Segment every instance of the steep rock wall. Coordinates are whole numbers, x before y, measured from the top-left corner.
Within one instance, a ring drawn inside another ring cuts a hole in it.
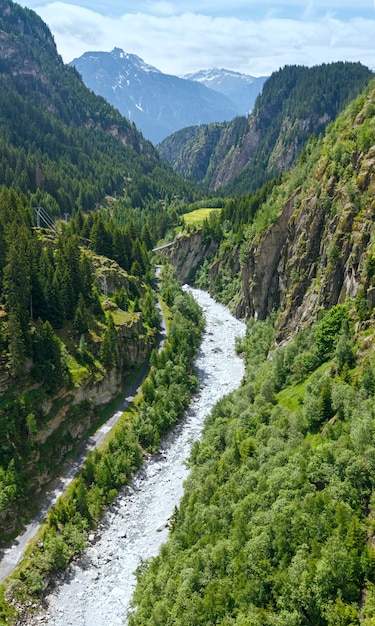
[[[137,313],[132,323],[118,324],[116,328],[120,364],[109,371],[100,373],[97,370],[75,387],[67,389],[62,387],[55,395],[44,395],[42,402],[35,408],[43,425],[38,430],[28,462],[28,469],[32,478],[33,492],[37,495],[44,489],[68,454],[84,440],[90,430],[100,419],[101,412],[109,402],[121,394],[128,375],[131,368],[139,366],[147,360],[155,344],[155,337],[144,333],[141,313]],[[5,536],[9,536],[18,528],[20,512],[18,508],[22,503],[13,502],[0,510],[0,526]],[[9,379],[0,382],[9,383]],[[34,470],[38,465],[38,471]]]
[[[298,190],[286,203],[279,217],[268,229],[260,240],[250,245],[247,260],[242,267],[242,287],[236,315],[263,319],[272,311],[279,309],[280,313],[276,323],[276,341],[280,343],[288,339],[300,329],[309,325],[316,317],[319,311],[344,301],[348,297],[355,298],[364,276],[364,268],[370,253],[369,243],[374,233],[375,204],[371,200],[375,185],[375,145],[366,153],[352,156],[352,165],[356,169],[360,191],[369,201],[363,204],[357,196],[349,197],[346,188],[339,179],[331,178],[325,183],[331,199],[330,208],[326,207],[319,193],[312,191],[301,199]],[[374,293],[370,287],[367,296],[369,303]]]
[[[184,234],[176,238],[175,244],[172,249],[166,250],[166,254],[168,254],[171,264],[175,267],[177,277],[182,284],[192,280],[197,270],[205,259],[213,255],[218,250],[218,243],[210,239],[204,240],[202,238],[201,232],[198,231],[190,235]]]
[[[106,405],[121,392],[130,369],[138,366],[146,360],[155,344],[154,337],[143,334],[141,314],[140,313],[132,324],[121,325],[116,328],[120,365],[100,375],[94,373],[80,384],[77,388],[69,389],[61,389],[56,396],[44,399],[41,409],[45,420],[45,428],[38,432],[38,444],[44,446],[48,456],[53,455],[57,461],[62,460],[65,456],[87,432],[99,417],[101,408]]]

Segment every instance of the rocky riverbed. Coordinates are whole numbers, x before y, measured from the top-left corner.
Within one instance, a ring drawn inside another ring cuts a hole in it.
[[[244,374],[244,365],[235,352],[235,338],[244,334],[245,325],[233,317],[226,308],[218,304],[206,293],[195,289],[190,290],[203,309],[206,317],[206,328],[196,363],[200,387],[182,421],[172,433],[163,441],[157,454],[150,457],[136,475],[130,485],[124,488],[106,514],[96,531],[90,534],[88,548],[79,560],[70,566],[63,578],[45,599],[45,608],[27,622],[31,626],[42,624],[53,626],[113,626],[125,624],[135,583],[135,571],[142,561],[156,555],[168,536],[168,522],[183,495],[183,484],[188,472],[185,462],[189,455],[192,443],[199,438],[206,417],[216,402],[222,397],[238,387]]]

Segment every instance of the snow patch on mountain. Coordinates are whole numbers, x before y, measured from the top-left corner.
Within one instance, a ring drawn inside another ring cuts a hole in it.
[[[136,55],[125,52],[117,47],[111,52],[88,52],[72,61],[71,65],[75,66],[87,87],[104,98],[113,105],[125,116],[133,121],[146,138],[157,144],[169,135],[185,127],[216,122],[229,121],[242,113],[234,101],[219,90],[210,88],[201,83],[166,74],[144,61]]]

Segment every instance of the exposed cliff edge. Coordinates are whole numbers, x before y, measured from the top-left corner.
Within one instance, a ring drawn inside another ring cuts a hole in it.
[[[98,290],[96,304],[91,300],[82,310],[84,325],[78,326],[77,320],[69,320],[58,329],[59,358],[51,364],[52,374],[50,379],[35,374],[37,356],[34,351],[27,359],[22,379],[17,380],[17,385],[10,369],[6,364],[6,355],[1,354],[0,391],[2,403],[2,418],[6,415],[10,424],[11,417],[23,425],[22,438],[24,455],[19,480],[21,497],[14,497],[2,503],[0,508],[1,544],[18,528],[31,494],[33,498],[44,491],[46,486],[59,470],[67,457],[87,436],[90,430],[102,420],[102,413],[106,406],[123,392],[132,372],[146,362],[156,344],[158,329],[157,311],[149,309],[154,299],[150,288],[137,277],[130,275],[113,260],[81,249],[81,252],[102,290],[100,298]],[[39,236],[44,245],[55,245],[54,241],[41,232]],[[9,313],[2,307],[1,320],[7,322]],[[3,425],[3,441],[8,442],[9,436]],[[61,362],[64,374],[57,374]],[[116,303],[121,295],[121,307]],[[148,299],[148,310],[143,301]],[[14,435],[13,447],[17,441]],[[51,349],[49,344],[44,350]]]
[[[41,492],[69,453],[78,446],[93,426],[99,422],[101,411],[123,391],[127,377],[131,370],[145,362],[149,356],[155,344],[154,334],[146,334],[143,325],[142,314],[138,312],[133,321],[116,324],[116,342],[119,352],[119,366],[100,373],[95,371],[78,385],[67,389],[62,387],[53,395],[43,394],[43,399],[38,408],[44,427],[37,432],[33,446],[33,450],[28,460],[28,470],[33,486],[33,491],[36,496]],[[17,503],[13,502],[0,510],[0,525],[5,537],[10,536],[18,527],[20,513]]]
[[[237,312],[240,316],[251,316],[264,319],[271,311],[281,309],[276,325],[278,342],[288,339],[300,329],[310,324],[320,310],[329,308],[336,304],[357,296],[360,288],[364,290],[371,309],[373,296],[366,270],[372,251],[368,245],[373,236],[374,226],[374,203],[370,201],[364,205],[355,201],[351,201],[341,180],[329,178],[330,209],[325,208],[323,198],[312,191],[299,202],[300,192],[296,192],[285,205],[279,218],[272,224],[259,242],[250,246],[247,260],[242,267],[242,287]],[[357,155],[355,166],[360,182],[360,191],[364,200],[367,193],[373,194],[375,186],[375,145],[367,151]]]
[[[203,240],[201,232],[198,231],[190,235],[183,234],[177,237],[174,246],[170,250],[166,249],[165,254],[167,254],[171,263],[176,268],[176,276],[182,284],[191,281],[194,277],[197,270],[205,259],[213,256],[218,249],[219,244],[210,238]]]

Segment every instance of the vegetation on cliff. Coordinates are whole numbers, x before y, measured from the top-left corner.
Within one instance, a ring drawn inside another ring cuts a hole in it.
[[[113,108],[86,88],[75,70],[64,65],[58,54],[50,30],[35,13],[6,0],[0,6],[0,439],[0,511],[1,543],[5,542],[21,525],[32,494],[39,492],[65,457],[100,418],[98,409],[120,392],[127,375],[150,355],[155,342],[159,321],[152,289],[153,273],[148,251],[175,221],[178,198],[191,196],[191,188],[162,161],[151,144]]]
[[[374,305],[373,288],[373,208],[375,130],[374,123],[374,84],[372,81],[362,95],[355,99],[330,127],[324,138],[310,140],[300,158],[298,166],[280,180],[269,183],[257,193],[229,200],[221,212],[223,236],[219,251],[215,257],[205,264],[199,279],[214,295],[235,308],[238,314],[263,318],[273,310],[280,308],[281,313],[276,322],[278,342],[283,340],[315,319],[321,308],[328,308],[349,296],[355,300],[361,321],[370,316]],[[228,287],[234,277],[241,285],[234,295]]]
[[[93,390],[113,372],[119,381],[113,392],[119,391],[126,374],[146,358],[155,344],[159,321],[151,286],[152,275],[145,245],[136,229],[131,233],[105,221],[97,214],[88,233],[92,240],[83,237],[79,227],[80,220],[73,220],[68,226],[62,221],[53,232],[34,228],[31,212],[27,202],[13,190],[3,187],[0,191],[0,291],[1,295],[0,310],[0,516],[3,542],[21,521],[25,506],[39,481],[45,481],[76,442],[98,417]],[[75,400],[75,390],[87,388],[86,397],[82,391],[79,402]],[[102,256],[108,251],[118,263]],[[82,216],[81,230],[87,223]]]
[[[334,64],[317,69],[288,68],[275,74],[263,95],[268,103],[262,114],[260,98],[252,119],[236,120],[233,127],[239,149],[246,129],[263,137],[250,173],[256,191],[229,200],[194,233],[195,258],[202,262],[200,251],[217,251],[199,272],[198,281],[242,315],[263,320],[249,323],[246,339],[238,348],[246,359],[247,375],[242,388],[218,404],[208,421],[202,442],[195,446],[190,460],[192,471],[180,509],[175,514],[171,538],[158,557],[141,568],[131,624],[205,624],[272,626],[372,626],[375,618],[374,521],[375,440],[374,433],[375,364],[374,360],[375,252],[374,244],[375,134],[374,83],[330,126],[325,138],[312,138],[302,151],[297,168],[269,182],[268,178],[291,164],[309,132],[319,132],[357,88],[366,83],[371,73],[358,64]],[[10,602],[28,602],[30,593],[39,596],[50,577],[84,547],[88,530],[142,460],[143,451],[157,449],[161,435],[179,419],[196,383],[190,367],[202,327],[199,311],[190,297],[178,291],[175,279],[167,272],[160,293],[174,314],[166,347],[159,353],[153,351],[158,325],[148,250],[178,222],[183,203],[193,199],[192,188],[174,174],[142,137],[104,101],[85,90],[75,71],[62,65],[49,32],[38,17],[7,0],[0,7],[1,60],[0,225],[0,521],[5,534],[12,534],[20,505],[51,475],[52,462],[62,457],[99,417],[87,399],[74,403],[74,392],[114,377],[121,386],[124,373],[150,355],[151,367],[139,400],[125,416],[105,449],[90,455],[82,473],[49,515],[46,524],[5,594]],[[70,212],[70,223],[57,222],[49,231],[34,227],[34,207],[55,218]],[[181,237],[184,258],[175,260],[182,267],[189,258],[188,241]],[[11,619],[11,608],[4,599],[0,619]],[[220,156],[222,168],[229,170],[224,148]],[[103,209],[86,213],[100,202]]]

